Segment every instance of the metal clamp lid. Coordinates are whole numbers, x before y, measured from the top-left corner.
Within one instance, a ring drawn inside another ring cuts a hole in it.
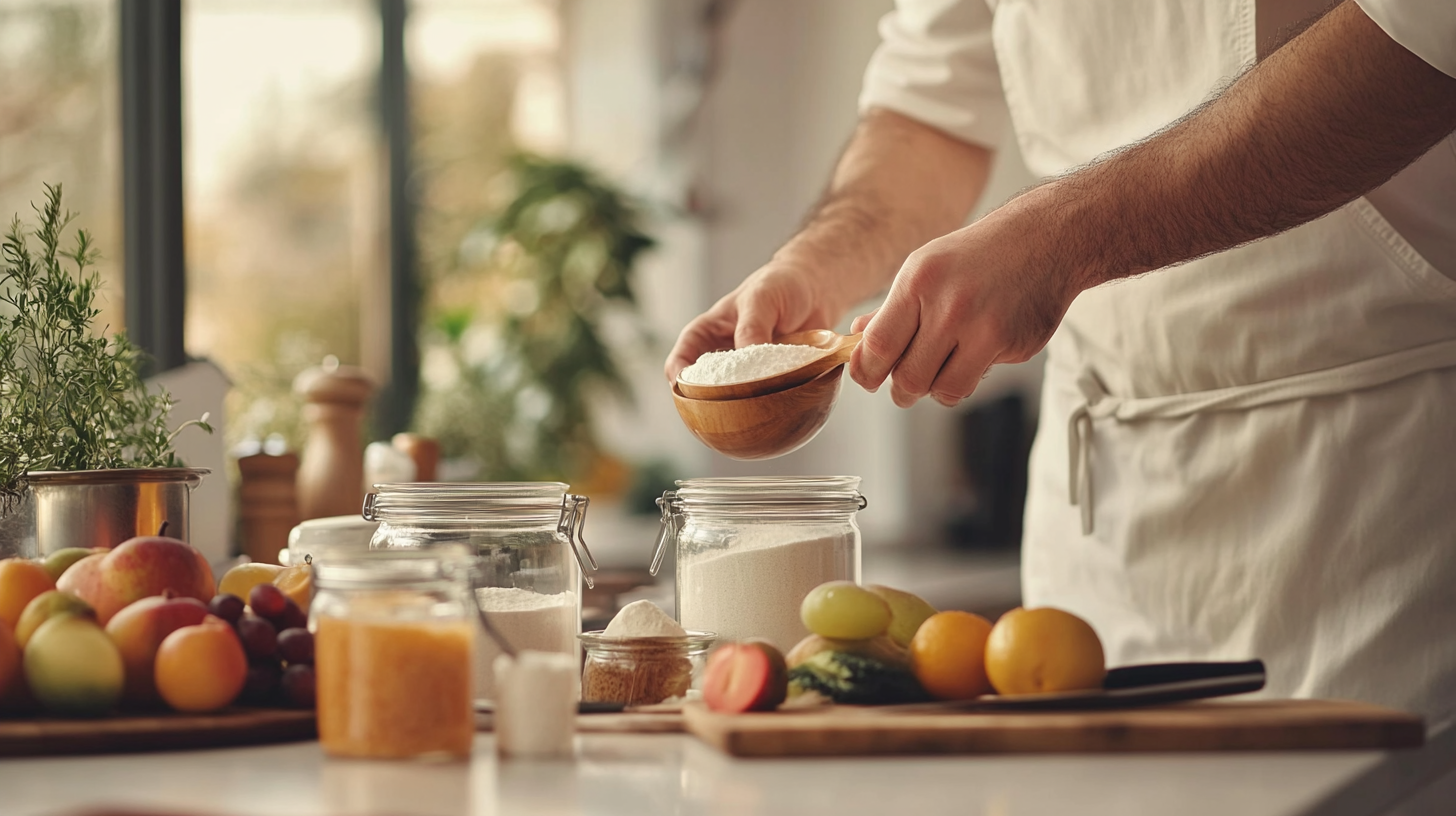
[[[676,491],[667,490],[655,502],[661,511],[661,523],[659,533],[649,569],[649,574],[655,577],[658,573],[669,541],[675,539],[678,532],[678,520],[681,516],[682,505]]]
[[[599,568],[584,538],[584,528],[586,513],[590,503],[590,498],[581,494],[563,494],[560,518],[557,527],[558,532],[565,536],[573,552],[587,587],[594,588],[594,582],[587,569],[588,562],[593,572]]]

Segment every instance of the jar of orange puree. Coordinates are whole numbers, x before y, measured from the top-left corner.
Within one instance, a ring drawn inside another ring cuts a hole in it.
[[[469,603],[469,573],[462,565],[430,552],[376,551],[314,565],[316,591],[310,614],[310,627],[315,633],[318,731],[323,748],[332,756],[398,759],[449,759],[469,756],[474,736],[472,673],[474,642],[473,606]]]

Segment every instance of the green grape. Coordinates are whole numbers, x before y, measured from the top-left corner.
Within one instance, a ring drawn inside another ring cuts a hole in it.
[[[892,622],[891,608],[886,601],[874,593],[850,581],[835,581],[823,584],[810,591],[801,604],[800,613],[802,621],[811,632],[825,638],[852,640],[868,639],[884,633]]]

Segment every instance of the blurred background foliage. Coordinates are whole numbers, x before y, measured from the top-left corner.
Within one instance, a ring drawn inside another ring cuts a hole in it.
[[[617,188],[577,163],[518,153],[507,159],[506,201],[495,215],[478,220],[461,238],[454,258],[437,266],[424,349],[422,396],[416,412],[416,431],[439,438],[446,455],[468,459],[477,469],[476,478],[492,480],[561,479],[575,484],[608,478],[602,470],[612,468],[593,429],[593,408],[602,398],[632,399],[629,388],[613,358],[613,340],[644,343],[648,339],[638,317],[632,275],[641,255],[655,244],[641,229],[641,209]]]

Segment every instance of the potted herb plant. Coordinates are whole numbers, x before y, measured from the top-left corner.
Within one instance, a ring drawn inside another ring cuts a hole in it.
[[[101,336],[96,332],[98,275],[90,269],[97,255],[86,230],[76,230],[71,249],[62,248],[63,233],[74,216],[63,210],[61,185],[47,186],[44,205],[36,207],[37,223],[27,233],[17,215],[0,245],[0,555],[28,554],[33,547],[45,552],[64,547],[112,546],[137,534],[155,534],[167,523],[167,534],[186,537],[187,494],[208,471],[186,468],[176,457],[167,423],[173,400],[166,392],[149,389],[138,371],[139,351],[123,335]],[[205,416],[194,423],[210,432]]]

